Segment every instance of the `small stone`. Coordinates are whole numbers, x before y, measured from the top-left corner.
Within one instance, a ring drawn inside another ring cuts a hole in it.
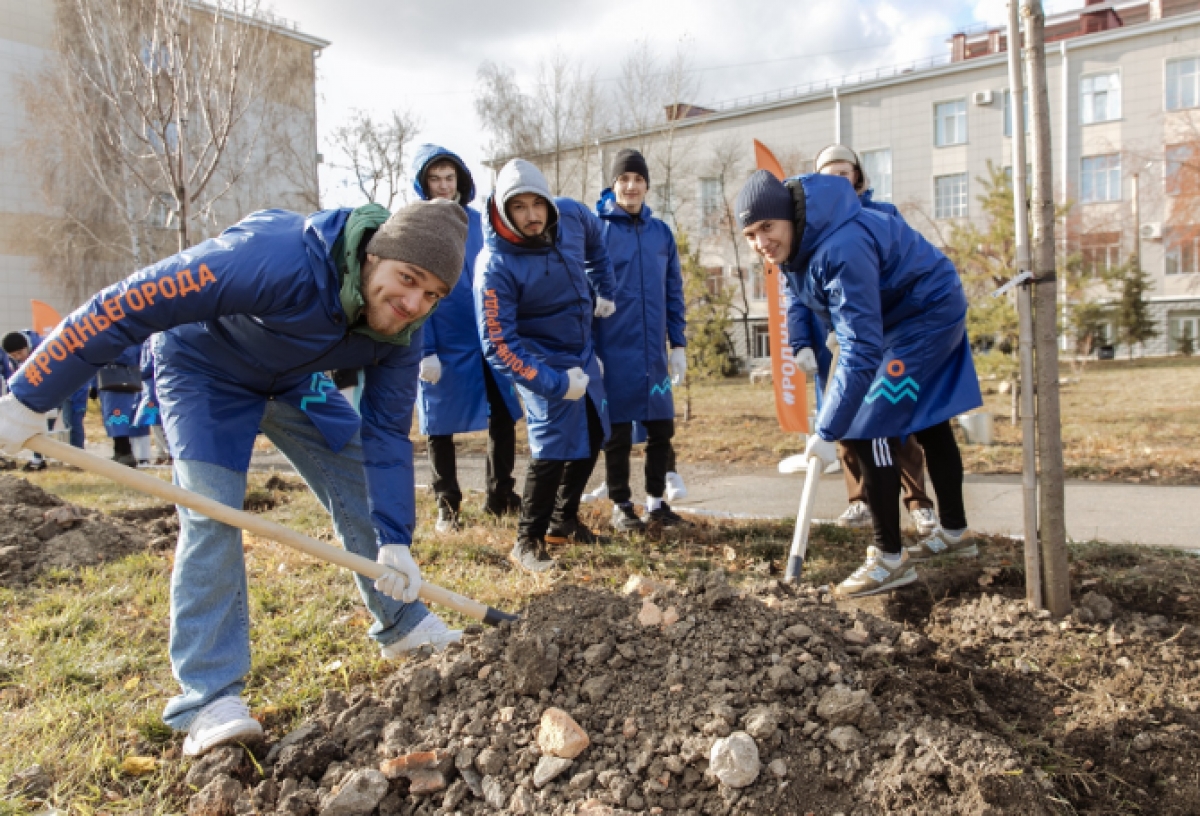
[[[539,790],[566,771],[573,764],[573,760],[550,756],[542,756],[539,760],[533,774],[533,785]]]
[[[909,631],[906,631],[901,633],[897,641],[897,647],[901,654],[908,656],[918,656],[933,650],[934,644],[927,638],[917,633]]]
[[[661,609],[648,598],[646,598],[638,615],[638,622],[645,627],[650,627],[662,625],[663,617]]]
[[[816,710],[817,715],[831,725],[835,725],[857,723],[867,702],[869,695],[865,690],[853,691],[846,687],[840,685],[829,689],[822,695]]]
[[[413,772],[434,769],[449,758],[449,753],[445,751],[427,751],[410,753],[399,757],[381,762],[379,769],[389,780],[409,775]]]
[[[1114,606],[1111,600],[1104,596],[1094,591],[1089,591],[1080,601],[1080,606],[1088,609],[1096,621],[1106,622],[1112,619],[1114,612]]]
[[[542,638],[534,637],[510,639],[504,658],[511,668],[510,674],[513,690],[519,694],[536,697],[542,690],[552,686],[558,674],[558,664],[559,650],[557,645],[545,642]]]
[[[533,816],[536,810],[536,803],[532,794],[526,788],[518,787],[511,797],[508,804],[509,813],[519,816]]]
[[[778,719],[773,709],[761,707],[752,710],[743,718],[744,731],[757,740],[766,740],[775,734],[779,725]]]
[[[485,796],[482,784],[482,777],[477,770],[471,767],[459,767],[459,773],[473,795],[479,798],[484,798]]]
[[[665,629],[670,627],[679,621],[680,617],[675,607],[671,606],[664,611],[662,617],[662,627]]]
[[[588,678],[582,685],[581,692],[583,697],[593,704],[601,702],[607,697],[613,685],[613,680],[608,675],[601,675]]]
[[[235,806],[242,793],[242,786],[229,775],[221,774],[213,778],[205,787],[192,797],[188,805],[188,816],[233,816]]]
[[[569,759],[574,759],[590,745],[590,740],[587,734],[570,715],[560,709],[554,707],[546,709],[541,719],[538,740],[538,745],[543,754]]]
[[[582,791],[588,789],[592,784],[596,777],[596,771],[593,769],[575,775],[569,780],[568,785],[569,788],[576,791]]]
[[[856,628],[845,630],[842,634],[842,639],[847,643],[857,645],[864,645],[870,641],[870,634],[863,630]]]
[[[785,629],[783,634],[789,639],[793,641],[806,641],[814,635],[813,629],[803,624],[796,624]]]
[[[592,799],[584,802],[576,812],[580,816],[615,816],[616,812],[612,807],[596,799]]]
[[[709,771],[723,784],[732,788],[745,788],[757,779],[760,770],[758,749],[754,740],[748,733],[738,731],[725,738],[716,740],[712,746],[709,757]]]
[[[1133,748],[1139,752],[1145,752],[1151,750],[1154,746],[1154,739],[1152,735],[1146,732],[1139,732],[1134,738],[1132,742]]]
[[[444,775],[438,770],[431,769],[429,770],[412,770],[406,774],[410,782],[409,792],[414,795],[429,794],[447,789],[447,781]]]
[[[475,767],[485,776],[496,776],[502,772],[507,762],[505,755],[489,747],[479,753],[475,759]]]
[[[777,759],[768,764],[769,771],[776,777],[782,779],[787,777],[788,771],[786,764],[782,759]]]
[[[827,736],[828,741],[844,754],[860,748],[864,741],[862,734],[853,725],[842,725],[831,729]]]
[[[461,778],[448,787],[442,801],[442,808],[446,811],[452,811],[457,808],[466,797],[469,791],[467,784]]]
[[[622,590],[625,595],[642,597],[649,596],[655,592],[668,588],[665,584],[660,583],[641,575],[632,575],[627,581]]]
[[[586,649],[583,655],[585,663],[589,666],[597,666],[607,661],[612,655],[614,650],[612,644],[607,641],[595,644]]]
[[[325,802],[320,816],[364,816],[374,810],[387,793],[389,786],[388,779],[379,771],[372,769],[363,769],[351,773],[337,790]]]
[[[493,808],[497,810],[502,810],[507,806],[509,795],[503,783],[495,777],[491,776],[485,776],[482,781],[482,789],[485,801]]]
[[[622,727],[622,734],[627,740],[631,740],[635,738],[639,731],[636,719],[632,717],[627,717],[624,721]]]

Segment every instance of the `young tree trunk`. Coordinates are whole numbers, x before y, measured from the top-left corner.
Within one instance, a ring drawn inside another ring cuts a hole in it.
[[[1032,236],[1034,287],[1034,329],[1037,377],[1036,389],[1039,472],[1039,515],[1046,607],[1055,616],[1064,616],[1070,611],[1069,566],[1065,540],[1064,475],[1061,435],[1057,333],[1057,293],[1055,263],[1055,210],[1053,198],[1050,117],[1044,44],[1044,12],[1040,0],[1023,0],[1021,10],[1026,47],[1025,58],[1031,89],[1031,97],[1033,186],[1032,193]]]

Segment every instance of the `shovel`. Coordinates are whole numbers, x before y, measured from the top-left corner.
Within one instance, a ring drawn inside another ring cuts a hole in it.
[[[183,506],[217,521],[245,530],[257,536],[284,544],[316,558],[352,571],[374,580],[389,572],[388,568],[364,557],[324,543],[296,532],[280,524],[228,506],[154,477],[50,438],[39,433],[25,442],[26,448],[103,477],[127,487],[177,505]],[[496,625],[505,620],[517,620],[518,616],[498,610],[423,580],[419,595],[421,600],[443,606],[489,625]]]

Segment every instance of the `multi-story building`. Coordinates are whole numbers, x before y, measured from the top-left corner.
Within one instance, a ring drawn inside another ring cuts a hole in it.
[[[603,182],[601,171],[618,149],[635,144],[647,154],[654,177],[650,202],[674,216],[675,226],[699,237],[713,276],[736,288],[733,340],[738,356],[752,362],[767,355],[766,302],[760,272],[728,224],[729,202],[753,167],[752,139],[766,143],[789,173],[812,170],[812,159],[824,146],[837,141],[854,147],[862,157],[878,198],[894,202],[912,225],[941,246],[955,223],[983,217],[977,200],[990,163],[1001,169],[1012,164],[1006,37],[1003,29],[980,27],[953,35],[948,55],[918,64],[826,81],[707,107],[670,106],[666,123],[646,132],[615,134],[589,148],[590,201]],[[1184,337],[1197,338],[1200,325],[1200,211],[1192,224],[1191,198],[1200,195],[1195,173],[1183,172],[1194,145],[1200,146],[1200,0],[1089,1],[1079,9],[1047,17],[1046,32],[1055,196],[1068,213],[1059,227],[1066,252],[1082,258],[1084,270],[1095,271],[1125,262],[1137,251],[1151,282],[1147,300],[1159,334],[1143,346],[1145,354],[1175,353]]]
[[[35,77],[57,58],[59,13],[68,13],[71,5],[53,0],[0,0],[0,294],[0,333],[30,326],[30,299],[44,300],[64,314],[77,306],[78,297],[65,285],[61,270],[50,276],[40,267],[38,242],[47,232],[47,220],[58,218],[53,207],[45,201],[35,168],[30,168],[20,145],[34,137],[19,88],[24,80]],[[269,15],[260,15],[248,21],[267,33],[278,68],[287,72],[287,83],[278,83],[271,96],[257,101],[239,126],[247,141],[254,141],[253,169],[272,168],[267,172],[248,173],[218,203],[201,233],[214,231],[257,209],[274,206],[310,211],[318,206],[315,59],[329,43],[298,31],[294,25]],[[149,212],[147,228],[158,231],[164,251],[173,251],[168,213]],[[196,1],[190,10],[202,15],[212,10]],[[286,150],[293,154],[286,165],[277,156]],[[269,115],[270,128],[260,127]]]

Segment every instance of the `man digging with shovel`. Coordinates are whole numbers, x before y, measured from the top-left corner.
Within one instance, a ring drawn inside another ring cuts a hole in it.
[[[0,399],[0,448],[13,454],[46,426],[42,413],[59,404],[106,363],[153,334],[157,392],[179,486],[240,510],[254,441],[260,430],[287,456],[333,518],[334,528],[345,549],[391,568],[375,582],[356,576],[362,598],[375,619],[369,633],[387,659],[428,644],[438,648],[461,636],[417,600],[422,576],[410,553],[415,518],[412,446],[408,439],[423,347],[421,325],[440,299],[454,288],[463,264],[467,225],[464,209],[448,200],[413,203],[391,216],[378,205],[318,212],[308,217],[277,210],[255,213],[215,238],[155,264],[98,293],[59,325],[10,380],[11,393]],[[180,507],[181,528],[171,584],[170,657],[182,693],[169,701],[162,716],[170,727],[187,732],[184,755],[200,755],[223,743],[261,738],[262,730],[240,697],[250,665],[248,594],[240,530]],[[322,372],[342,368],[365,368],[360,418]]]

